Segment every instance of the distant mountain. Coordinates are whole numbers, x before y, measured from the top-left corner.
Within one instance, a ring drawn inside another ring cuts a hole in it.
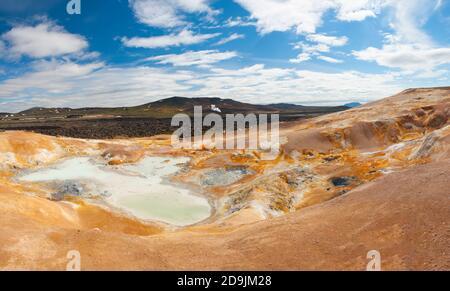
[[[277,103],[275,104],[269,104],[270,107],[275,108],[279,110],[294,110],[307,108],[305,106],[292,104],[286,103]]]
[[[57,114],[67,114],[71,112],[73,110],[70,108],[47,108],[39,107],[35,107],[24,111],[22,111],[16,114],[18,116],[32,116],[30,115],[36,116],[40,115]]]
[[[345,107],[352,108],[358,107],[362,105],[361,103],[357,102],[350,102],[352,103],[348,103],[344,105]]]
[[[265,105],[256,105],[245,103],[240,102],[230,99],[223,99],[215,97],[196,98],[176,97],[165,99],[136,107],[139,108],[150,108],[162,110],[174,110],[186,112],[193,112],[194,106],[202,106],[204,110],[208,111],[214,106],[222,111],[222,113],[240,112],[263,111],[276,111],[276,109],[269,107]]]
[[[290,111],[298,112],[299,111],[307,113],[316,112],[331,112],[349,109],[344,106],[306,106],[287,103],[277,103],[275,104],[270,104],[266,106],[268,106],[275,109],[283,111],[283,112]]]
[[[194,111],[194,106],[202,106],[204,113],[219,112],[223,114],[272,113],[287,113],[291,114],[314,113],[326,113],[340,111],[348,109],[348,107],[328,107],[306,106],[284,103],[264,105],[258,105],[240,102],[230,99],[223,99],[216,97],[194,98],[176,97],[169,98],[133,107],[99,108],[81,108],[77,109],[67,108],[52,108],[36,107],[17,113],[12,116],[7,117],[7,119],[18,120],[47,119],[103,118],[126,117],[161,118],[169,118],[178,113],[184,113],[192,115]]]

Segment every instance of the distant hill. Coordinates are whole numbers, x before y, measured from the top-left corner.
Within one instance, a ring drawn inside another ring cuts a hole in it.
[[[167,110],[172,113],[172,111],[180,111],[188,113],[192,113],[194,106],[202,106],[204,111],[211,111],[212,106],[219,108],[222,113],[229,113],[234,112],[238,113],[243,112],[269,112],[276,111],[276,109],[269,107],[265,105],[256,105],[245,103],[240,102],[230,99],[223,99],[215,97],[211,98],[208,97],[204,98],[196,98],[176,97],[172,97],[136,107],[134,108],[142,108],[163,110]]]
[[[202,106],[203,114],[216,113],[223,115],[230,114],[279,114],[280,121],[285,122],[314,117],[338,111],[348,110],[348,107],[313,107],[289,104],[258,105],[240,102],[230,99],[224,99],[212,97],[200,98],[173,97],[133,107],[101,108],[81,108],[77,109],[67,108],[50,108],[36,107],[13,114],[6,114],[0,118],[0,130],[18,130],[31,131],[47,135],[97,139],[108,139],[118,137],[145,137],[172,133],[174,129],[171,125],[171,118],[178,113],[184,113],[192,116],[194,112],[194,106]]]
[[[300,109],[305,109],[306,107],[301,105],[297,105],[288,103],[277,103],[275,104],[270,104],[267,106],[281,110],[290,110]]]
[[[277,104],[272,104],[266,105],[277,110],[286,111],[303,112],[307,113],[316,112],[331,112],[349,109],[344,106],[306,106],[287,103],[275,103]]]
[[[8,119],[19,120],[42,119],[63,119],[96,118],[133,117],[156,118],[171,118],[174,114],[181,113],[192,115],[194,111],[194,106],[203,106],[203,113],[218,112],[223,114],[254,113],[291,113],[295,114],[308,113],[326,113],[340,111],[348,109],[347,107],[328,107],[304,106],[284,103],[264,105],[258,105],[240,102],[230,99],[223,99],[215,97],[196,98],[176,97],[169,98],[133,107],[99,108],[81,108],[77,109],[67,108],[49,108],[37,107],[22,111],[6,118]]]

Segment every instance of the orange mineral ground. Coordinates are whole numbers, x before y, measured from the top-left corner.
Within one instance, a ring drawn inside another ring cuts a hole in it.
[[[366,255],[371,250],[380,251],[383,270],[450,270],[450,88],[409,89],[397,95],[347,111],[298,122],[282,124],[281,131],[282,148],[275,159],[267,161],[265,152],[213,150],[178,150],[171,147],[169,136],[121,140],[85,140],[45,136],[27,132],[0,132],[0,270],[65,270],[69,250],[80,251],[83,270],[365,270],[368,262]],[[169,157],[190,157],[190,162],[166,182],[179,185],[207,199],[212,208],[211,217],[191,226],[176,226],[157,221],[144,220],[102,203],[74,195],[68,195],[61,199],[52,199],[52,189],[47,184],[18,181],[19,174],[50,166],[72,157],[90,157],[111,166],[134,164],[148,156]]]

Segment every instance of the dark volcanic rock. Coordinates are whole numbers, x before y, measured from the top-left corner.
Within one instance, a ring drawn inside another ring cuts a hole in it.
[[[84,191],[83,186],[80,184],[76,182],[67,181],[60,185],[59,186],[57,192],[53,193],[52,194],[51,199],[55,201],[59,201],[64,200],[65,196],[81,196]]]
[[[120,137],[146,137],[161,134],[171,133],[176,129],[171,127],[171,119],[137,118],[115,118],[113,119],[77,120],[63,120],[39,122],[30,122],[0,123],[0,129],[7,130],[19,130],[30,131],[47,135],[56,136],[61,136],[78,138],[97,139],[110,139]]]
[[[356,177],[336,177],[331,179],[331,183],[336,187],[344,187],[352,185],[356,179]]]
[[[247,175],[255,173],[254,172],[244,167],[227,167],[225,168],[215,169],[207,172],[203,174],[201,182],[203,186],[211,187],[222,186],[230,185],[240,180]]]

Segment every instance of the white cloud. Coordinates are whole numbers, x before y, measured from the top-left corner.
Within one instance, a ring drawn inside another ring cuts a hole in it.
[[[311,35],[307,35],[306,39],[311,42],[314,42],[324,44],[330,46],[337,47],[346,45],[348,42],[348,38],[344,36],[342,37],[323,35],[325,34],[309,34]]]
[[[203,13],[210,17],[216,14],[218,12],[213,10],[209,7],[209,0],[129,0],[130,5],[139,21],[150,26],[166,28],[171,28],[187,24],[184,18],[184,14]]]
[[[27,90],[37,90],[45,92],[45,94],[56,94],[61,93],[77,85],[76,78],[84,77],[96,70],[104,67],[104,63],[92,63],[84,65],[80,65],[72,62],[53,61],[40,61],[33,63],[31,67],[33,71],[25,74],[20,77],[6,80],[0,86],[0,98],[11,98],[18,94]]]
[[[298,64],[303,62],[311,60],[311,54],[307,53],[301,53],[294,59],[293,59],[288,60],[292,63]]]
[[[233,58],[237,57],[239,55],[235,52],[220,52],[216,50],[207,50],[203,51],[192,51],[181,54],[172,54],[164,55],[148,58],[145,60],[155,61],[159,64],[170,64],[174,66],[201,66],[210,65],[216,63]]]
[[[195,34],[189,30],[183,30],[177,34],[173,34],[153,37],[144,37],[122,38],[122,42],[125,46],[129,47],[142,48],[158,48],[176,46],[197,44],[216,37],[220,35],[220,33],[208,34]]]
[[[369,17],[376,17],[375,13],[373,11],[369,10],[359,10],[357,11],[349,11],[345,13],[340,12],[338,15],[338,19],[346,21],[361,21]]]
[[[316,29],[321,24],[322,14],[331,7],[329,1],[315,1],[293,0],[277,1],[279,0],[234,0],[251,14],[251,17],[257,21],[257,28],[263,34],[275,31],[287,31],[295,28],[298,34],[306,32],[310,33],[314,33]]]
[[[293,29],[299,34],[313,34],[322,24],[324,14],[330,10],[336,12],[336,18],[341,21],[361,21],[371,17],[375,17],[382,12],[383,9],[389,8],[393,11],[392,15],[391,24],[392,28],[396,31],[397,36],[403,39],[403,41],[424,43],[430,41],[430,38],[419,28],[424,24],[431,14],[442,6],[442,0],[324,0],[320,1],[300,0],[234,0],[250,13],[251,18],[256,20],[256,26],[261,33],[269,33],[275,31],[288,31]]]
[[[375,17],[380,12],[381,8],[387,4],[389,0],[335,0],[337,7],[338,14],[337,15],[337,19],[344,21],[361,21],[367,18],[371,17]]]
[[[33,71],[18,77],[0,82],[0,109],[10,112],[14,112],[36,106],[53,107],[117,106],[124,106],[141,104],[163,98],[183,94],[192,88],[179,82],[192,79],[193,75],[188,72],[175,72],[143,66],[135,67],[111,67],[101,63],[95,63],[80,65],[72,62],[56,61],[40,61],[32,67]]]
[[[237,70],[215,69],[214,74],[187,82],[202,87],[195,95],[200,96],[219,96],[239,100],[244,102],[265,103],[287,102],[301,104],[344,104],[350,101],[366,101],[379,99],[397,92],[402,89],[396,81],[394,75],[388,74],[365,74],[357,72],[325,73],[302,70],[271,68],[265,68],[262,64]]]
[[[320,52],[329,52],[331,47],[325,44],[319,44],[311,45],[300,42],[293,47],[296,49],[300,49],[304,52],[313,55]]]
[[[234,33],[228,37],[224,38],[215,44],[216,45],[218,46],[223,45],[230,42],[240,39],[244,39],[246,35]]]
[[[391,5],[394,11],[391,22],[391,26],[396,32],[395,36],[398,41],[404,43],[418,43],[430,45],[432,44],[432,40],[421,28],[426,22],[430,16],[437,0],[392,0]]]
[[[62,61],[39,61],[33,67],[33,71],[18,77],[0,82],[0,111],[17,111],[36,106],[55,107],[128,106],[141,104],[172,96],[200,97],[205,96],[219,96],[223,98],[232,98],[243,102],[260,103],[289,102],[293,103],[338,105],[353,101],[369,101],[393,94],[401,90],[393,74],[364,74],[356,72],[324,73],[301,70],[276,68],[267,68],[263,65],[256,65],[235,70],[212,68],[208,72],[180,71],[154,68],[146,66],[128,67],[115,67],[107,66],[102,63],[94,63],[81,65]]]
[[[328,10],[333,10],[337,11],[337,19],[345,21],[361,21],[368,17],[374,17],[379,11],[383,4],[386,0],[323,0],[319,1],[303,0],[234,0],[250,13],[252,18],[257,21],[257,27],[260,32],[264,34],[276,31],[286,31],[295,29],[298,34],[305,33],[315,33],[317,28],[322,25],[322,17]]]
[[[262,64],[257,64],[255,65],[235,70],[231,70],[220,68],[215,67],[211,68],[211,72],[212,72],[216,75],[238,76],[242,76],[254,74],[262,70],[266,67]]]
[[[389,3],[393,9],[391,24],[394,34],[385,34],[385,42],[381,48],[369,47],[360,51],[354,51],[353,55],[360,60],[374,62],[381,66],[401,70],[403,74],[415,74],[419,77],[425,78],[438,75],[442,75],[442,70],[434,71],[440,66],[446,64],[450,64],[450,47],[442,47],[435,44],[431,38],[426,32],[422,30],[422,26],[427,22],[432,12],[440,5],[438,0],[393,0]]]
[[[300,42],[293,47],[296,49],[301,49],[302,53],[299,54],[296,59],[291,59],[290,62],[293,63],[300,63],[306,61],[311,60],[313,56],[319,56],[321,52],[322,53],[329,52],[331,48],[327,45],[323,44],[310,45]]]
[[[310,34],[305,37],[309,42],[313,42],[316,44],[307,44],[303,42],[300,42],[294,45],[294,49],[300,49],[302,52],[294,59],[289,60],[292,63],[299,63],[307,61],[312,59],[312,57],[316,57],[325,61],[332,63],[342,63],[343,61],[335,59],[330,57],[323,56],[320,54],[330,52],[331,47],[338,47],[346,45],[348,41],[348,37],[340,37],[332,36],[321,34]]]
[[[343,63],[343,61],[341,60],[326,56],[318,56],[317,58],[326,62],[337,64],[339,63]]]
[[[47,21],[34,26],[16,26],[9,31],[2,35],[2,39],[7,43],[7,54],[12,57],[17,58],[22,56],[26,56],[34,58],[54,57],[64,55],[81,53],[88,47],[88,43],[84,37],[79,35],[69,33],[62,27]]]
[[[241,27],[252,26],[256,26],[256,23],[249,20],[249,19],[241,17],[237,17],[233,18],[230,17],[225,23],[225,27]]]
[[[364,50],[353,52],[354,55],[360,60],[376,62],[379,65],[391,68],[398,68],[402,70],[415,72],[426,69],[432,69],[440,65],[446,64],[450,64],[450,48],[434,48],[413,44],[385,44],[381,49],[372,47],[370,47]]]

